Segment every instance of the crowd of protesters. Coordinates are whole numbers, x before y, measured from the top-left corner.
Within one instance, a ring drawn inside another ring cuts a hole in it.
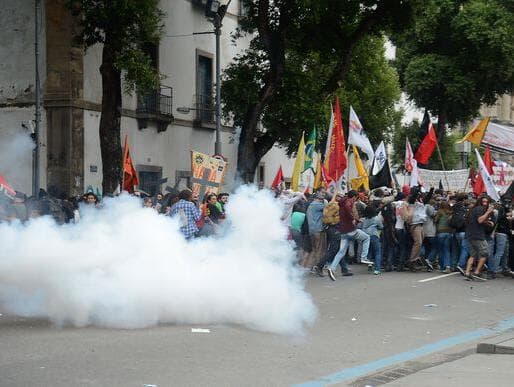
[[[298,254],[298,263],[318,276],[326,276],[335,281],[338,265],[343,276],[353,276],[349,264],[358,263],[367,264],[370,272],[379,276],[382,272],[401,271],[439,270],[444,273],[458,271],[468,279],[484,280],[496,278],[499,273],[512,278],[514,274],[514,256],[513,214],[510,197],[503,196],[500,203],[493,204],[486,195],[476,198],[464,193],[452,193],[439,190],[423,192],[421,187],[404,187],[400,193],[385,187],[369,192],[350,191],[345,194],[337,193],[331,197],[322,188],[309,195],[276,189],[275,196],[283,206],[282,221],[288,228]],[[188,189],[150,196],[140,191],[133,194],[141,199],[142,205],[164,215],[179,218],[180,230],[186,239],[217,234],[225,216],[225,206],[229,198],[229,193],[208,194],[201,200]],[[52,188],[48,192],[40,190],[38,197],[29,197],[19,192],[12,198],[0,197],[0,222],[23,222],[45,215],[53,217],[58,224],[80,222],[80,204],[101,208],[100,198],[91,191],[79,197],[67,198]]]
[[[297,248],[299,264],[322,277],[326,276],[335,281],[337,269],[339,265],[343,276],[352,276],[349,263],[367,263],[370,272],[376,275],[392,271],[430,271],[437,270],[449,274],[458,270],[468,280],[484,280],[497,278],[498,273],[513,278],[514,260],[513,212],[511,206],[512,197],[503,196],[501,202],[493,204],[487,196],[473,197],[464,193],[454,193],[431,189],[425,193],[421,187],[404,187],[399,193],[386,187],[369,192],[359,192],[352,190],[345,194],[338,193],[330,198],[323,188],[310,195],[276,190],[276,198],[284,204],[283,220],[290,226],[290,235]]]
[[[225,207],[229,197],[229,193],[221,193],[217,195],[212,193],[206,194],[201,203],[191,190],[187,189],[180,191],[173,189],[166,194],[158,193],[152,196],[140,191],[136,191],[131,195],[140,198],[143,207],[150,208],[163,215],[172,216],[178,216],[181,224],[180,229],[186,239],[201,236],[208,236],[218,233],[220,223],[225,219]],[[48,192],[41,189],[36,197],[29,197],[18,191],[13,198],[0,194],[0,223],[17,221],[24,223],[31,219],[43,216],[50,216],[60,225],[67,223],[76,223],[80,221],[80,213],[81,205],[102,208],[101,198],[93,192],[87,192],[81,196],[68,198],[57,190],[50,188]]]

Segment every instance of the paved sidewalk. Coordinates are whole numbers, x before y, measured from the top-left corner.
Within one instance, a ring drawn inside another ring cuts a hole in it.
[[[411,375],[396,380],[385,385],[390,386],[415,387],[452,386],[481,387],[485,386],[506,387],[510,387],[514,385],[514,356],[510,355],[473,354],[458,360],[423,370]]]
[[[514,385],[514,355],[498,354],[476,353],[476,346],[478,342],[499,345],[506,347],[514,347],[514,337],[512,331],[506,334],[479,341],[467,348],[460,346],[460,351],[446,351],[428,356],[418,360],[404,363],[394,368],[390,368],[352,381],[347,384],[339,384],[355,387],[366,387],[385,386],[408,387],[456,386],[477,387],[489,386],[502,387],[510,387]]]

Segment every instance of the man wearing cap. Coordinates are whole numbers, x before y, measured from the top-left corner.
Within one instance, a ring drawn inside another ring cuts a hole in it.
[[[370,237],[364,232],[356,227],[359,221],[359,217],[355,209],[354,204],[357,199],[358,195],[357,191],[351,189],[347,194],[339,203],[340,212],[339,213],[340,216],[339,229],[341,233],[341,241],[340,248],[333,261],[328,269],[328,273],[331,280],[335,281],[335,277],[334,273],[338,264],[343,261],[342,269],[344,274],[348,269],[344,259],[348,249],[349,243],[352,241],[358,241],[362,242],[361,262],[368,262],[367,258],[370,242]]]

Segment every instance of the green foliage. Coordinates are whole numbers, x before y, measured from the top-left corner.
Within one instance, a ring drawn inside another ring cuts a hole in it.
[[[396,65],[401,76],[402,87],[417,106],[424,107],[435,114],[442,116],[451,124],[467,120],[476,115],[482,103],[493,104],[498,95],[514,91],[514,11],[511,1],[493,0],[430,0],[417,16],[414,25],[401,34],[393,34],[393,40],[397,47],[397,58]]]
[[[309,132],[315,124],[320,132],[318,144],[324,147],[330,114],[330,105],[334,98],[325,99],[323,85],[330,75],[336,59],[322,58],[317,52],[304,53],[288,50],[284,79],[271,102],[264,110],[261,119],[267,133],[271,133],[277,142],[286,147],[289,153],[296,151],[302,131]],[[337,92],[340,98],[344,124],[346,128],[350,103],[360,116],[361,121],[373,144],[377,146],[380,141],[390,139],[390,135],[399,124],[402,116],[393,108],[400,96],[399,80],[395,70],[384,57],[384,39],[380,37],[366,37],[356,46],[352,63]],[[245,117],[246,107],[258,100],[258,92],[268,65],[265,57],[255,50],[248,50],[240,56],[225,70],[222,91],[225,116],[233,118],[236,125],[242,125]]]
[[[150,44],[157,44],[163,28],[162,20],[163,14],[159,7],[159,0],[67,0],[67,5],[76,18],[80,31],[76,39],[85,48],[101,43],[109,46],[114,56],[115,65],[119,70],[124,72],[126,91],[130,91],[137,87],[144,90],[153,88],[158,85],[159,79],[158,69],[153,68],[150,57],[145,49]]]
[[[400,170],[403,168],[405,157],[405,150],[406,138],[408,138],[414,152],[417,148],[423,139],[419,136],[420,130],[420,124],[418,120],[414,120],[410,124],[401,126],[393,135],[393,164],[398,166]],[[454,151],[455,142],[463,136],[456,134],[451,134],[443,137],[439,142],[439,146],[445,169],[450,170],[455,168],[459,160],[459,155]],[[419,167],[435,170],[441,170],[443,169],[437,149],[436,149],[430,159],[428,165]]]

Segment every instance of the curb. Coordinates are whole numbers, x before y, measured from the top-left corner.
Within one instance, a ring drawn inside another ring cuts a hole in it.
[[[487,354],[501,354],[514,355],[514,347],[510,346],[505,346],[494,344],[482,343],[478,343],[476,353]]]

